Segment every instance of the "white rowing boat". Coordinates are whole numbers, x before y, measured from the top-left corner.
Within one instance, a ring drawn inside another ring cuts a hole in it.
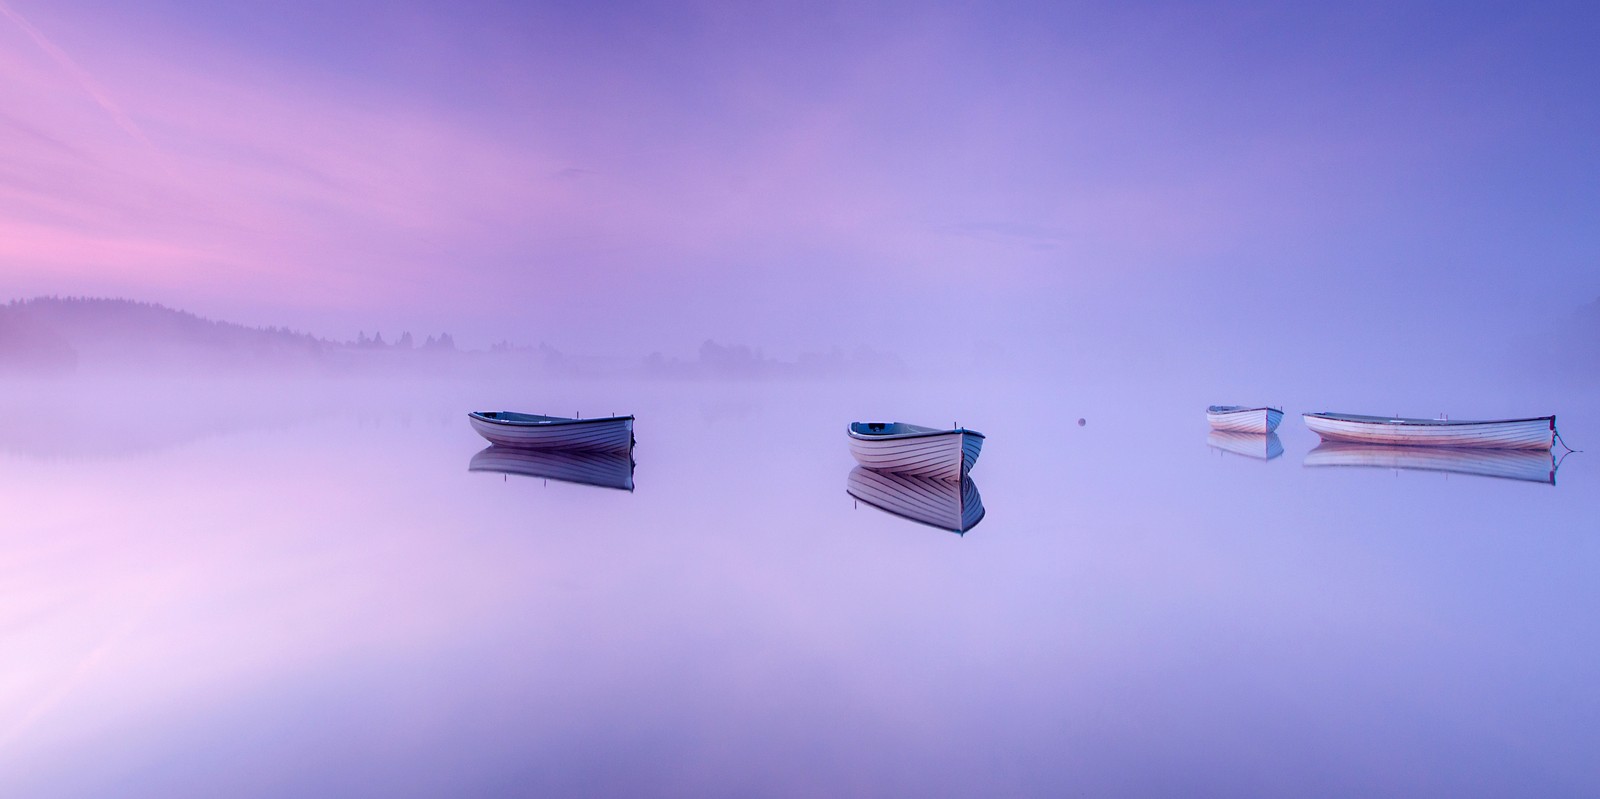
[[[1533,449],[1484,449],[1361,444],[1326,440],[1308,453],[1303,465],[1310,467],[1358,467],[1442,472],[1543,483],[1554,486],[1558,464],[1550,451]]]
[[[1554,445],[1556,433],[1554,416],[1507,420],[1463,421],[1440,419],[1416,419],[1329,413],[1303,413],[1305,424],[1324,440],[1387,445],[1506,449],[1551,449]]]
[[[1284,451],[1281,441],[1276,433],[1261,434],[1218,431],[1211,431],[1207,437],[1208,445],[1217,450],[1265,461],[1269,461],[1282,455]]]
[[[565,449],[607,451],[628,451],[632,449],[634,416],[627,416],[586,419],[546,416],[502,411],[498,412],[471,412],[468,418],[474,430],[493,444],[508,447],[532,449]]]
[[[981,433],[960,428],[942,430],[895,422],[854,422],[847,427],[851,454],[860,465],[877,470],[954,481],[961,479],[973,466],[980,453],[984,438]]]
[[[883,472],[857,466],[848,474],[847,493],[858,500],[888,513],[941,529],[962,534],[976,526],[986,514],[978,491],[970,476],[954,481]]]
[[[1265,407],[1225,406],[1214,405],[1208,407],[1206,414],[1208,422],[1214,430],[1230,432],[1264,434],[1270,433],[1277,429],[1283,417],[1283,410]]]
[[[634,490],[633,478],[634,462],[631,453],[626,451],[542,450],[511,448],[491,445],[473,456],[469,464],[469,471],[495,473],[539,478],[630,491]]]

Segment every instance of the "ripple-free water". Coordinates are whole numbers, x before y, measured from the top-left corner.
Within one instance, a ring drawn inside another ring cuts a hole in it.
[[[1419,795],[1593,795],[1600,792],[1600,495],[1592,453],[1567,458],[1553,485],[1440,471],[1305,463],[1315,443],[1292,403],[1270,460],[1212,445],[1202,414],[1207,403],[1278,400],[1140,390],[1137,403],[1104,388],[685,383],[307,386],[205,399],[154,389],[109,411],[14,401],[0,430],[0,796]],[[860,417],[970,427],[989,436],[972,475],[987,515],[963,536],[881,511],[849,496],[845,423]],[[472,467],[485,443],[466,426],[468,409],[637,414],[633,491]],[[1571,394],[1523,414],[1558,412],[1567,438],[1600,447],[1600,406]]]

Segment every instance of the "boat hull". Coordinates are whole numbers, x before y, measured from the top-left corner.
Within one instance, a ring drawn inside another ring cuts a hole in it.
[[[859,465],[875,470],[958,482],[974,465],[981,451],[984,436],[964,430],[949,430],[935,433],[877,438],[850,436],[849,444],[852,455]]]
[[[1307,427],[1327,441],[1405,446],[1420,446],[1477,449],[1550,449],[1554,446],[1555,418],[1551,417],[1496,421],[1453,421],[1372,417],[1338,414],[1308,414],[1302,415]]]
[[[1240,408],[1226,410],[1208,409],[1207,414],[1208,424],[1215,430],[1225,432],[1265,434],[1275,431],[1281,423],[1284,414],[1281,410],[1270,408]]]
[[[622,451],[566,450],[554,449],[542,450],[509,448],[493,445],[475,454],[469,464],[469,471],[496,473],[546,479],[629,491],[633,492],[633,460],[630,452]]]
[[[561,449],[624,452],[631,450],[633,439],[633,417],[612,417],[587,420],[569,420],[540,424],[531,424],[493,421],[476,414],[469,414],[469,421],[476,432],[491,443],[498,446],[527,449]]]
[[[882,472],[858,466],[849,473],[846,493],[862,502],[894,515],[950,532],[963,533],[973,528],[983,519],[985,513],[980,496],[972,479],[968,477],[955,481]]]
[[[1335,442],[1322,442],[1307,455],[1303,465],[1310,467],[1358,467],[1443,472],[1550,484],[1555,485],[1557,463],[1549,450],[1422,447]]]

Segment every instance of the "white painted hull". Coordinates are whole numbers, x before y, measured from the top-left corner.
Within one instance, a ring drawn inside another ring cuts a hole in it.
[[[1494,421],[1452,421],[1379,417],[1338,414],[1307,413],[1303,415],[1306,425],[1325,441],[1340,441],[1354,443],[1484,449],[1549,449],[1553,447],[1555,434],[1555,417]]]
[[[1277,409],[1261,407],[1255,408],[1247,408],[1228,406],[1213,406],[1207,410],[1207,421],[1214,430],[1226,432],[1265,434],[1275,431],[1282,421],[1283,412]]]
[[[1275,433],[1262,434],[1219,431],[1211,431],[1207,437],[1208,445],[1218,450],[1265,461],[1269,461],[1284,454],[1284,450],[1280,439]]]
[[[974,465],[981,451],[983,435],[960,429],[933,433],[879,438],[860,437],[852,433],[849,438],[850,450],[857,463],[870,469],[958,482]]]
[[[630,451],[633,443],[633,417],[614,417],[579,420],[562,420],[541,424],[530,424],[499,422],[483,418],[480,414],[469,414],[469,420],[474,430],[491,443],[499,446],[530,449],[565,449],[607,451]]]
[[[963,533],[978,525],[985,513],[980,496],[970,476],[956,481],[881,472],[859,466],[852,469],[847,479],[847,493],[862,502],[889,513],[917,522],[953,532]]]
[[[631,453],[624,451],[546,450],[524,449],[490,446],[474,455],[469,464],[469,471],[498,473],[546,479],[632,491],[634,464]]]
[[[1527,481],[1555,485],[1557,463],[1549,450],[1523,449],[1479,449],[1360,444],[1344,442],[1322,442],[1307,455],[1303,465],[1311,467],[1357,467],[1430,471]]]

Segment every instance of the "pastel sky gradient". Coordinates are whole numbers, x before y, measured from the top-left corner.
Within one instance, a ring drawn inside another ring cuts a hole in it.
[[[510,2],[94,2],[0,0],[0,295],[77,294],[135,297],[251,324],[285,324],[339,338],[363,330],[450,330],[470,345],[506,338],[592,352],[688,351],[706,337],[786,349],[872,344],[894,350],[941,346],[969,337],[1035,342],[1106,330],[1175,339],[1228,326],[1240,312],[1309,329],[1357,317],[1393,334],[1445,329],[1468,336],[1513,326],[1482,320],[1531,317],[1600,296],[1600,7],[1592,4],[1120,4],[529,4]]]

